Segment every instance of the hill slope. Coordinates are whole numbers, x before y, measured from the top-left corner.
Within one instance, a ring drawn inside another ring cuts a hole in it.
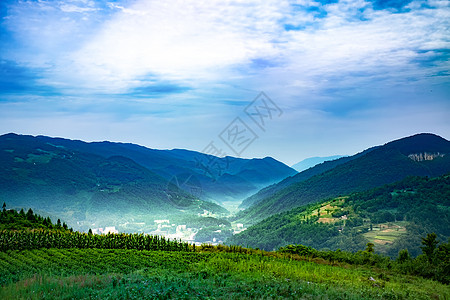
[[[270,250],[290,244],[301,244],[320,249],[340,249],[350,251],[362,250],[369,241],[375,244],[375,250],[395,257],[400,249],[407,249],[414,255],[420,254],[420,237],[431,232],[437,233],[440,240],[446,242],[450,237],[450,174],[432,179],[425,177],[410,177],[395,183],[364,192],[355,193],[348,196],[325,200],[318,203],[299,207],[283,213],[270,217],[251,227],[245,231],[230,238],[226,243],[245,245]]]
[[[342,158],[334,161],[337,166],[310,177],[305,175],[307,171],[312,172],[316,167],[300,173],[276,185],[271,187],[267,197],[254,202],[249,208],[238,215],[241,222],[253,223],[274,214],[289,210],[295,207],[318,201],[325,198],[348,194],[352,192],[361,191],[397,181],[411,175],[432,177],[441,175],[450,171],[450,142],[438,136],[431,134],[420,134],[394,141],[379,147],[369,149],[355,156]],[[305,177],[308,179],[299,181],[300,177]]]
[[[277,183],[267,186],[256,193],[245,199],[240,206],[240,208],[245,209],[271,196],[287,187],[292,185],[298,183],[305,181],[316,175],[321,174],[338,166],[348,162],[366,154],[371,151],[377,147],[373,147],[355,155],[351,156],[342,157],[338,159],[334,160],[326,161],[308,169],[298,173],[292,176],[287,177],[281,181]]]

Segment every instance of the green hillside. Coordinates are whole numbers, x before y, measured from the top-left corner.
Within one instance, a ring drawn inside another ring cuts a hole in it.
[[[285,187],[282,181],[282,189],[273,188],[275,193],[268,191],[267,197],[259,200],[247,209],[240,213],[236,218],[243,223],[254,223],[274,214],[289,210],[296,207],[319,201],[324,198],[335,197],[358,191],[362,191],[379,186],[401,180],[407,176],[428,176],[432,177],[447,174],[450,170],[450,142],[438,136],[431,134],[420,134],[394,141],[362,153],[355,158],[340,158],[348,160],[346,162],[326,171],[299,182],[293,183]],[[291,178],[303,176],[302,172]]]
[[[450,239],[450,175],[445,175],[431,179],[424,177],[409,177],[401,181],[364,192],[353,193],[347,196],[323,200],[317,203],[299,207],[283,213],[275,215],[264,220],[227,240],[227,243],[256,247],[268,250],[272,250],[290,244],[301,244],[320,249],[338,249],[355,252],[363,249],[368,242],[372,242],[375,246],[375,251],[395,257],[401,249],[407,249],[414,256],[420,254],[420,237],[434,231],[442,242]]]
[[[355,159],[368,153],[377,147],[374,147],[352,156],[343,157],[330,161],[326,161],[308,169],[298,173],[295,175],[287,177],[281,181],[275,184],[273,184],[262,189],[255,194],[243,200],[242,205],[241,203],[240,208],[245,209],[253,205],[255,205],[262,200],[271,196],[285,188],[291,185],[305,181],[316,175],[321,174],[338,166]]]

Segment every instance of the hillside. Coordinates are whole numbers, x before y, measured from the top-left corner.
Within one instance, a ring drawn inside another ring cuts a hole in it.
[[[243,201],[239,207],[242,209],[245,209],[257,203],[262,200],[267,198],[273,195],[279,191],[291,185],[305,181],[312,177],[316,175],[321,174],[338,166],[348,162],[366,154],[377,147],[373,147],[355,155],[351,156],[342,157],[338,159],[328,161],[315,165],[315,166],[291,176],[287,177],[281,181],[277,183],[273,184],[262,189],[255,194],[243,200]]]
[[[48,142],[48,139],[33,138],[29,136],[5,135],[0,137],[0,163],[2,167],[0,174],[0,199],[12,207],[25,208],[32,207],[49,215],[63,217],[73,228],[85,230],[93,226],[103,227],[123,224],[127,222],[143,222],[154,227],[153,218],[164,218],[168,215],[180,215],[201,213],[206,210],[220,214],[226,213],[225,209],[215,204],[200,200],[175,186],[169,184],[167,180],[128,158],[121,156],[111,156],[107,158],[87,152],[83,152]]]
[[[363,249],[368,242],[374,243],[376,252],[387,254],[395,258],[401,249],[407,249],[414,256],[420,254],[420,237],[426,233],[435,232],[440,240],[446,242],[450,237],[450,174],[431,179],[424,177],[409,177],[401,181],[363,192],[354,193],[347,196],[324,200],[314,204],[298,207],[289,211],[268,218],[251,227],[245,231],[228,239],[226,243],[257,247],[268,250],[272,250],[290,244],[301,244],[320,249],[339,249],[354,252]]]
[[[0,217],[0,299],[83,299],[87,298],[116,299],[272,299],[324,298],[338,299],[419,299],[448,297],[450,293],[447,285],[450,281],[449,266],[449,243],[436,242],[434,234],[427,234],[422,240],[421,245],[433,244],[423,248],[423,255],[413,259],[403,250],[395,260],[373,253],[368,243],[366,250],[353,253],[342,251],[320,251],[301,245],[290,245],[276,252],[270,252],[236,246],[214,246],[205,244],[198,247],[178,240],[170,240],[163,237],[140,234],[96,234],[73,231],[65,225],[48,223],[48,219],[33,214],[31,208],[27,213],[7,210],[4,204]]]
[[[347,194],[358,191],[362,191],[379,186],[401,180],[407,176],[428,176],[432,177],[442,175],[450,171],[450,142],[438,136],[431,134],[419,134],[391,142],[379,147],[369,149],[355,156],[342,158],[328,163],[335,163],[335,166],[321,173],[317,173],[310,177],[305,175],[319,169],[321,165],[302,172],[253,196],[253,204],[247,209],[238,215],[239,222],[254,223],[272,215],[303,205],[316,202],[322,199]],[[307,179],[301,181],[302,177]]]
[[[13,149],[15,140],[27,143],[47,144],[71,151],[100,156],[106,159],[115,156],[121,156],[132,160],[141,166],[162,177],[167,181],[177,183],[178,187],[190,193],[195,187],[196,191],[195,196],[205,200],[221,203],[225,201],[238,202],[256,192],[261,188],[279,181],[286,177],[297,173],[295,170],[272,158],[268,157],[261,159],[245,159],[229,157],[216,157],[198,152],[180,149],[168,150],[157,150],[129,143],[95,142],[88,143],[81,141],[58,138],[52,138],[44,136],[23,136],[11,134],[0,137],[0,143],[5,144],[6,148]]]

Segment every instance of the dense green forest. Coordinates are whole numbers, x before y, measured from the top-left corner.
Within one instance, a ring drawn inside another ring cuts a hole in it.
[[[420,238],[430,232],[435,232],[441,241],[446,241],[450,236],[450,175],[445,175],[437,178],[419,177],[409,177],[396,183],[387,185],[364,192],[354,193],[347,196],[327,199],[315,204],[299,207],[287,212],[273,216],[228,239],[227,243],[260,248],[267,250],[273,250],[289,244],[301,244],[320,249],[342,250],[355,252],[363,249],[368,242],[374,243],[376,252],[386,254],[395,258],[400,250],[407,249],[412,256],[416,256],[421,253],[420,244]]]

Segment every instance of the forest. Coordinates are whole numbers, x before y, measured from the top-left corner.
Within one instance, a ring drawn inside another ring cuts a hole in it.
[[[298,207],[290,211],[272,216],[240,233],[228,239],[227,243],[253,247],[268,250],[274,250],[289,244],[300,244],[323,250],[343,250],[353,252],[363,250],[368,242],[375,243],[375,252],[395,258],[400,250],[407,249],[414,258],[421,253],[420,245],[422,237],[429,233],[436,233],[439,240],[446,242],[450,236],[450,175],[445,175],[434,178],[411,176],[395,183],[386,185],[363,192],[359,192],[348,195],[323,200],[317,203]]]

